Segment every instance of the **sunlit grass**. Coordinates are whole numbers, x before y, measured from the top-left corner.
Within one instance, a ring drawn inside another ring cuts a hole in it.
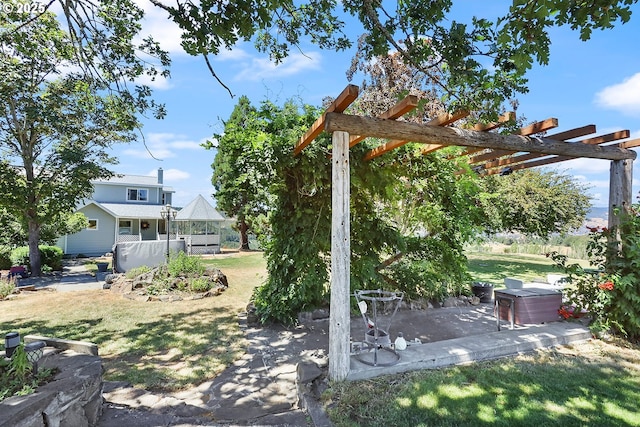
[[[15,299],[0,302],[0,332],[19,331],[21,335],[34,334],[96,343],[105,368],[104,380],[123,380],[146,389],[176,390],[195,385],[213,378],[244,353],[246,343],[238,324],[238,314],[245,310],[254,288],[264,280],[266,272],[262,254],[256,252],[218,261],[214,258],[205,262],[218,266],[228,278],[229,288],[219,296],[200,300],[180,301],[170,303],[133,301],[107,290],[63,292],[41,291],[30,294],[21,294]]]
[[[437,370],[427,370],[362,381],[333,384],[325,396],[331,418],[336,426],[487,426],[640,426],[640,409],[637,405],[640,394],[640,348],[594,341],[556,350],[545,350],[532,355],[519,356],[514,358]]]
[[[505,277],[512,277],[526,281],[540,280],[538,279],[546,280],[547,274],[559,274],[563,273],[556,267],[551,259],[543,255],[504,254],[490,253],[467,253],[469,271],[474,281],[480,281],[493,283],[496,285],[502,285]],[[585,267],[589,267],[588,261],[582,260],[570,260],[570,263],[578,263]]]

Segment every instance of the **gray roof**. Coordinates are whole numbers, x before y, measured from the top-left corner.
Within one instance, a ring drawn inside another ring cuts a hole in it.
[[[162,187],[162,184],[158,183],[158,178],[154,176],[130,175],[116,175],[107,180],[96,180],[91,182],[96,183],[106,183],[110,184],[131,185],[151,186]]]
[[[222,215],[212,206],[207,201],[202,195],[198,195],[193,201],[179,211],[176,217],[176,220],[212,221],[221,221],[226,218]]]
[[[115,203],[102,203],[94,202],[99,206],[106,210],[115,217],[126,218],[161,219],[161,210],[166,207],[163,205],[147,205],[137,204]]]

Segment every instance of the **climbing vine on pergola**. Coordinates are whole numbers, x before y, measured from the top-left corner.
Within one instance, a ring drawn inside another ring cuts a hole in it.
[[[474,172],[483,175],[509,172],[556,163],[577,158],[610,159],[609,228],[616,228],[620,217],[614,213],[617,208],[625,208],[631,205],[632,166],[637,154],[629,148],[640,146],[640,139],[621,141],[629,138],[630,132],[625,130],[589,138],[583,138],[596,132],[596,125],[589,125],[540,137],[530,136],[555,129],[559,120],[551,118],[527,126],[510,135],[503,135],[492,131],[513,118],[513,113],[503,114],[496,123],[479,124],[467,129],[457,128],[452,125],[470,114],[465,110],[437,117],[422,125],[396,120],[417,107],[417,99],[410,95],[376,118],[348,115],[343,113],[358,96],[358,86],[349,85],[335,100],[300,139],[292,152],[297,155],[323,131],[332,133],[332,200],[330,329],[329,334],[329,377],[334,380],[345,380],[349,375],[350,295],[350,168],[349,149],[366,138],[379,138],[387,140],[364,155],[364,160],[370,160],[410,142],[423,143],[422,153],[427,154],[449,146],[466,147],[460,155],[466,157]]]

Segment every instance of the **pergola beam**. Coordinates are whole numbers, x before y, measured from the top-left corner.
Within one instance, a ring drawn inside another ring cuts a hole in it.
[[[308,131],[300,138],[298,143],[294,149],[294,156],[298,155],[306,147],[324,130],[326,114],[331,112],[342,113],[358,96],[359,90],[358,86],[352,85],[348,85],[342,92],[316,121],[312,125]]]
[[[380,156],[385,153],[406,144],[411,141],[395,139],[387,142],[371,150],[364,156],[364,160],[367,161]],[[469,115],[469,111],[462,110],[452,114],[446,113],[441,115],[427,122],[426,125],[433,126],[446,126]],[[440,146],[435,149],[443,148]]]
[[[413,110],[418,106],[418,100],[417,96],[413,95],[409,95],[390,109],[378,116],[379,118],[384,119],[396,119]],[[350,148],[354,146],[366,138],[366,136],[355,135],[350,137],[350,141],[349,146]]]
[[[519,170],[551,164],[565,161],[573,159],[573,156],[562,156],[548,157],[544,154],[532,153],[518,156],[503,160],[511,160],[511,163],[503,162],[493,162],[483,165],[486,170],[497,167],[505,166],[509,164],[518,163],[510,168],[513,170]],[[575,142],[567,143],[568,144],[575,144],[598,145],[627,138],[631,135],[629,130],[624,130],[604,135]],[[499,170],[491,169],[484,174],[491,175],[499,172]],[[529,162],[528,160],[536,159],[541,157],[547,157],[536,161]]]
[[[447,127],[428,126],[411,123],[349,115],[337,113],[326,113],[325,130],[329,132],[342,131],[356,134],[389,139],[400,139],[429,144],[439,144],[445,146],[467,146],[519,152],[534,152],[555,155],[564,155],[572,157],[599,158],[613,160],[636,159],[636,152],[616,147],[604,147],[581,144],[568,144],[547,138],[539,138],[516,135],[506,135]]]
[[[592,124],[582,127],[573,129],[548,136],[548,138],[560,141],[564,141],[595,133],[596,131],[596,126]],[[540,157],[540,155],[538,154],[527,153],[519,156],[497,159],[483,165],[484,169],[489,169],[493,168],[526,161]],[[631,148],[629,147],[619,147],[622,148]]]
[[[538,121],[520,129],[516,134],[517,135],[528,136],[537,133],[543,132],[558,127],[558,118],[549,118],[539,122]],[[501,150],[495,150],[487,153],[480,154],[469,159],[469,163],[473,164],[488,160],[496,159],[506,155],[515,154],[511,151]],[[469,149],[465,154],[471,154],[472,150],[478,150],[474,148],[475,149]]]

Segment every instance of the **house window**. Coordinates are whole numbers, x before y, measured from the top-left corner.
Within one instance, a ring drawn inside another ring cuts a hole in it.
[[[87,230],[98,230],[98,220],[96,219],[88,219],[88,223]]]
[[[130,220],[119,220],[118,234],[121,235],[128,235],[132,234],[132,221]]]
[[[128,188],[127,191],[127,201],[142,201],[147,202],[148,200],[148,190],[146,189],[132,188]]]

